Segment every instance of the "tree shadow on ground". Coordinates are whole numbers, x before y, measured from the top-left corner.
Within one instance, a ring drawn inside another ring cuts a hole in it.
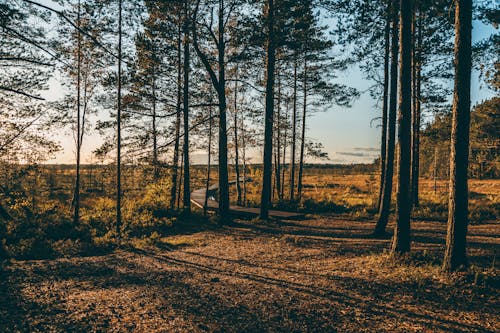
[[[206,253],[200,247],[166,252],[138,250],[120,251],[106,256],[13,263],[0,279],[0,313],[6,318],[0,321],[0,331],[65,331],[80,332],[113,330],[118,331],[244,331],[248,332],[333,331],[395,331],[416,330],[466,332],[486,332],[487,327],[449,313],[479,314],[494,318],[496,314],[495,302],[486,295],[498,289],[480,289],[469,291],[433,281],[398,281],[335,273],[319,273],[302,266],[292,268],[288,266],[304,248],[318,247],[323,254],[303,260],[312,262],[327,257],[340,258],[348,251],[355,259],[366,253],[379,254],[391,240],[374,240],[366,236],[369,225],[353,223],[352,229],[346,224],[308,228],[306,223],[293,223],[266,225],[249,222],[237,222],[212,232],[232,239],[234,246],[243,246],[237,242],[242,236],[264,247],[269,238],[279,236],[291,241],[296,253],[271,261],[251,252],[245,256],[230,257],[223,244]],[[442,243],[441,233],[431,237],[417,235],[418,243],[429,246]],[[474,242],[469,246],[482,251],[478,256],[485,256],[482,242]],[[101,307],[113,311],[101,312],[96,306],[89,294],[96,298]],[[79,297],[75,303],[70,302],[70,296]]]
[[[451,304],[457,310],[475,311],[483,310],[484,304],[476,302],[473,306],[466,298],[456,297],[446,305],[442,303],[441,295],[429,293],[421,294],[421,290],[412,284],[379,283],[362,279],[343,277],[327,277],[335,281],[330,288],[321,287],[293,281],[236,270],[234,266],[230,269],[220,269],[217,261],[228,261],[227,259],[211,257],[217,262],[213,265],[200,264],[194,261],[183,260],[166,255],[138,251],[139,255],[148,256],[169,265],[179,265],[206,274],[213,274],[230,278],[235,285],[240,280],[248,280],[254,283],[282,290],[280,294],[286,291],[296,294],[299,298],[323,299],[333,306],[340,306],[358,310],[368,317],[384,316],[389,319],[407,321],[424,326],[428,329],[461,332],[483,331],[483,327],[473,324],[468,324],[461,321],[441,318],[424,312],[411,311],[398,306],[394,301],[406,296],[411,296],[417,304],[423,307],[430,306],[439,308],[443,311],[448,311]],[[440,294],[448,295],[452,287],[442,288]],[[250,266],[254,265],[228,260],[234,264]],[[269,266],[258,265],[256,268],[275,269]],[[491,307],[487,312],[493,315],[497,312]],[[294,274],[307,275],[302,272],[295,271]],[[303,323],[310,326],[314,323]]]

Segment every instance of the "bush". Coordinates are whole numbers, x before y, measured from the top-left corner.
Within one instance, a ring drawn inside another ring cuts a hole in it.
[[[90,229],[87,225],[82,223],[75,225],[68,215],[68,211],[61,208],[53,202],[48,202],[38,207],[38,211],[35,215],[30,209],[27,202],[19,201],[14,205],[13,210],[17,212],[16,218],[7,222],[6,228],[5,245],[8,255],[18,259],[39,259],[50,258],[56,256],[66,256],[78,254],[83,254],[87,252],[92,242]]]
[[[23,238],[16,239],[16,241],[9,244],[7,244],[7,250],[11,257],[18,259],[44,259],[53,257],[54,253],[51,245],[47,239],[42,235],[36,235],[35,237]]]

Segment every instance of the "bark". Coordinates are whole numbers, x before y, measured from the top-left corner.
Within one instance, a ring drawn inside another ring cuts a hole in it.
[[[303,93],[303,106],[302,123],[301,142],[299,162],[298,186],[297,193],[297,198],[299,202],[301,200],[302,192],[303,169],[304,165],[305,143],[306,137],[305,139],[306,122],[307,100],[307,60],[305,55],[304,62],[304,70]]]
[[[116,175],[117,179],[116,200],[116,233],[118,238],[120,237],[121,223],[122,223],[121,210],[121,197],[122,193],[121,186],[121,84],[122,62],[122,0],[119,0],[118,27],[119,27],[118,36],[118,73],[117,96],[117,158]]]
[[[291,167],[290,176],[290,200],[293,201],[295,192],[295,166],[296,144],[296,132],[297,110],[297,66],[298,68],[297,60],[295,60],[294,65],[294,73],[293,78],[294,82],[293,93],[293,103],[292,126],[292,142],[290,162]]]
[[[225,71],[225,51],[224,28],[224,0],[219,0],[218,39],[218,59],[219,77],[218,81],[219,113],[219,191],[219,213],[223,221],[229,220],[229,194],[228,171],[227,144],[227,123],[226,116],[227,110],[225,90],[226,90]]]
[[[382,198],[383,188],[385,177],[386,166],[387,144],[388,116],[388,106],[389,84],[389,71],[390,49],[390,21],[391,1],[387,0],[386,21],[384,32],[384,45],[385,50],[384,55],[384,70],[383,93],[382,107],[381,142],[380,174],[380,183],[377,207],[380,211]]]
[[[419,13],[418,22],[414,22],[414,38],[415,40],[413,52],[413,73],[412,71],[413,79],[413,98],[412,121],[412,147],[411,192],[412,205],[415,207],[419,207],[419,164],[420,136],[421,114],[420,91],[421,93],[421,57],[422,29],[421,25],[422,21],[421,13]]]
[[[392,253],[399,254],[409,252],[410,248],[410,217],[411,207],[410,186],[409,182],[411,169],[411,104],[412,100],[411,96],[412,80],[411,72],[412,68],[411,63],[411,45],[412,33],[411,28],[413,4],[411,0],[400,0],[400,52],[401,56],[400,63],[400,81],[398,121],[398,178],[396,226],[392,243]]]
[[[269,215],[270,200],[271,196],[272,170],[272,158],[273,118],[274,109],[275,59],[275,47],[274,24],[274,0],[268,0],[267,5],[268,32],[267,41],[266,78],[266,89],[265,112],[265,126],[264,141],[263,174],[260,216],[261,219],[268,219]]]
[[[76,174],[74,194],[73,203],[74,208],[73,223],[78,224],[79,223],[80,201],[80,185],[81,149],[81,100],[81,44],[80,21],[80,1],[78,1],[77,26],[78,27],[77,32],[77,97],[77,128],[76,157]]]
[[[443,265],[443,269],[447,271],[454,271],[467,265],[466,246],[466,239],[468,224],[468,174],[470,115],[471,60],[472,1],[473,0],[457,0],[455,12],[455,74],[454,93],[452,113],[453,113],[451,142],[448,223],[445,255]]]
[[[244,120],[243,119],[241,120],[242,124],[241,128],[242,130],[242,149],[243,169],[243,205],[246,206],[247,204],[247,198],[246,171],[247,173],[246,166],[246,136],[244,124]]]
[[[438,193],[437,192],[437,180],[438,172],[437,174],[438,168],[437,170],[438,152],[439,149],[436,145],[434,153],[434,167],[433,176],[434,184],[433,188],[434,190],[434,194]]]
[[[178,190],[177,195],[177,208],[179,211],[180,207],[180,201],[181,193],[183,185],[183,175],[184,167],[183,169],[184,162],[184,158],[181,158],[180,173]],[[184,153],[182,152],[181,152],[182,154]]]
[[[276,74],[278,75],[278,92],[277,101],[276,124],[276,146],[274,151],[275,155],[275,178],[276,190],[279,200],[282,200],[281,179],[281,119],[281,79],[279,75],[279,69]]]
[[[189,148],[189,82],[190,60],[190,52],[189,29],[188,14],[187,1],[184,5],[184,24],[183,28],[184,38],[183,45],[184,51],[183,74],[184,75],[183,82],[183,129],[184,133],[183,152],[184,159],[183,202],[183,215],[191,215],[190,188],[190,171]]]
[[[284,119],[285,119],[284,129],[283,148],[283,161],[282,166],[283,164],[281,179],[281,185],[282,183],[281,190],[281,198],[284,199],[285,185],[286,164],[286,153],[287,149],[288,131],[288,123],[287,125],[288,119],[288,110],[289,104],[287,98],[286,102],[285,115]]]
[[[176,110],[175,133],[175,137],[173,158],[172,167],[172,173],[171,180],[172,184],[170,196],[170,206],[171,210],[174,210],[176,201],[177,191],[178,181],[179,183],[178,176],[179,152],[180,134],[181,113],[182,111],[181,107],[182,99],[182,55],[181,24],[179,23],[178,27],[177,50],[177,97]]]
[[[153,158],[154,176],[155,180],[158,180],[160,175],[159,173],[158,156],[157,134],[156,113],[156,85],[155,68],[153,68],[152,83],[152,123],[153,145]]]
[[[208,154],[207,171],[207,175],[205,191],[205,198],[204,203],[203,212],[205,216],[207,215],[208,201],[208,191],[210,186],[210,182],[211,160],[211,156],[212,134],[212,110],[210,107],[209,112],[210,119],[209,122],[209,127],[208,148]]]
[[[238,69],[236,69],[236,76],[234,96],[234,133],[235,155],[235,169],[236,177],[237,199],[237,204],[241,206],[242,199],[241,186],[240,181],[239,158],[238,134],[238,129],[237,104],[237,100],[238,96],[237,93],[238,85],[237,87],[238,73]]]
[[[390,214],[393,180],[394,162],[395,140],[396,111],[397,107],[397,81],[398,75],[397,71],[398,59],[398,31],[399,33],[398,23],[399,19],[398,14],[398,0],[392,0],[391,13],[391,19],[392,23],[391,32],[391,54],[390,77],[390,94],[389,99],[388,122],[386,157],[383,188],[378,220],[374,232],[375,235],[381,235],[385,234],[389,216]]]

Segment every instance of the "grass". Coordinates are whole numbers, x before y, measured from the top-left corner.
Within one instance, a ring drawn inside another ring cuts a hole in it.
[[[84,169],[82,186],[81,221],[79,225],[73,225],[69,202],[71,197],[73,169],[52,167],[39,168],[35,183],[28,181],[23,185],[30,196],[14,195],[0,197],[16,219],[6,224],[6,239],[5,248],[10,256],[21,259],[39,259],[64,256],[87,255],[109,251],[117,246],[115,239],[115,222],[116,216],[112,177],[107,167],[96,168],[92,172],[93,182],[87,183],[89,168]],[[376,218],[377,211],[376,207],[379,182],[377,175],[339,167],[316,167],[305,167],[303,196],[301,202],[288,200],[288,179],[285,178],[285,197],[281,200],[275,195],[273,204],[275,209],[303,212],[309,217],[334,216],[338,218],[360,220],[372,220]],[[123,236],[125,242],[131,242],[133,247],[142,248],[155,245],[163,237],[184,233],[188,230],[199,230],[200,226],[215,227],[217,220],[206,222],[205,218],[195,215],[188,219],[183,219],[174,211],[169,210],[170,178],[167,170],[162,170],[162,176],[159,181],[152,179],[149,169],[125,167],[124,172],[124,197],[122,202]],[[481,180],[471,179],[469,183],[470,191],[470,219],[472,224],[500,220],[500,180]],[[429,221],[447,221],[447,180],[438,180],[420,179],[420,206],[414,208],[412,215],[414,220]],[[259,206],[261,191],[261,168],[251,165],[247,176],[253,180],[247,183],[247,206]],[[191,189],[205,187],[205,169],[202,165],[193,167]],[[98,188],[103,187],[105,191],[90,191],[96,179]],[[231,197],[234,205],[236,201],[235,186],[231,186]],[[212,183],[217,183],[217,174],[214,167]],[[395,207],[395,195],[393,195],[393,211]]]
[[[376,208],[379,182],[378,176],[371,174],[343,174],[328,173],[318,174],[312,169],[307,169],[304,177],[303,198],[301,203],[275,200],[275,207],[286,210],[301,210],[308,213],[321,214],[327,213],[340,214],[346,217],[361,219],[369,219],[374,218],[377,212]],[[470,216],[472,224],[484,221],[491,221],[500,219],[500,179],[487,179],[483,180],[471,179],[469,183],[470,196],[469,200]],[[436,180],[436,188],[433,180],[421,178],[420,183],[420,190],[419,195],[420,205],[413,210],[413,218],[423,220],[440,220],[445,221],[447,217],[447,205],[448,201],[447,180]],[[258,206],[260,195],[260,185],[257,179],[247,184],[249,205]],[[398,184],[394,184],[393,207],[395,207],[395,192]],[[289,190],[285,188],[285,195]]]

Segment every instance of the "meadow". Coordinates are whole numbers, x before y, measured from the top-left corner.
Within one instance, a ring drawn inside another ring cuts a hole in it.
[[[113,166],[84,166],[82,170],[81,221],[77,226],[71,222],[71,205],[74,171],[70,166],[58,165],[41,165],[37,166],[11,168],[5,174],[4,185],[9,196],[2,199],[16,219],[7,223],[6,238],[6,248],[13,258],[29,259],[77,255],[110,251],[116,247],[115,220],[115,199]],[[375,221],[377,213],[378,178],[375,165],[331,166],[308,166],[304,169],[303,195],[300,201],[288,201],[288,179],[285,178],[284,199],[279,200],[275,190],[273,197],[273,207],[280,210],[302,212],[308,219],[325,217],[364,221]],[[150,167],[137,165],[133,166],[124,166],[123,177],[123,236],[126,241],[143,243],[169,235],[187,224],[175,211],[170,211],[170,177],[168,169],[162,169],[158,179],[154,179]],[[470,224],[492,223],[500,219],[500,179],[470,179],[469,183],[470,189]],[[412,220],[445,222],[447,217],[447,179],[420,179],[420,206],[413,209]],[[240,188],[247,190],[242,204],[251,207],[259,207],[261,167],[252,165],[246,170],[247,180]],[[206,187],[206,166],[192,166],[191,180],[191,190]],[[202,216],[202,210],[196,208],[189,224],[204,223],[210,219],[217,221],[211,212],[207,217]],[[212,167],[210,184],[217,183],[217,169]],[[231,186],[231,204],[236,204],[236,186]],[[182,200],[178,200],[177,207],[182,206]],[[395,209],[395,192],[393,198],[393,209]],[[235,177],[233,169],[230,177]]]

